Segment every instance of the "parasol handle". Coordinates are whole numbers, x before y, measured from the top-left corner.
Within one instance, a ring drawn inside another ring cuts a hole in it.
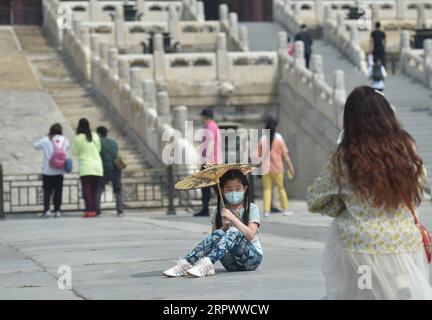
[[[217,184],[218,189],[221,202],[222,206],[222,208],[225,208],[225,204],[223,198],[223,196],[221,190],[219,180]]]

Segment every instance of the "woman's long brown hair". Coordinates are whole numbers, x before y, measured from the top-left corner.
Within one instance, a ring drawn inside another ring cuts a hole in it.
[[[367,86],[355,88],[347,99],[344,112],[344,129],[343,138],[336,151],[332,156],[333,171],[339,184],[343,175],[347,177],[350,184],[361,199],[372,202],[374,206],[389,209],[398,209],[403,202],[410,201],[412,205],[421,202],[422,190],[421,178],[423,173],[423,161],[416,152],[414,139],[400,125],[391,106],[382,94]]]

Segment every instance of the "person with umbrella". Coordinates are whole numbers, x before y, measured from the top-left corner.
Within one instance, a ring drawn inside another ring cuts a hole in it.
[[[177,277],[188,276],[201,277],[215,275],[214,264],[219,260],[228,271],[252,271],[258,268],[262,260],[263,251],[258,236],[259,228],[261,223],[259,210],[257,206],[250,201],[249,185],[245,170],[238,164],[236,169],[226,170],[230,165],[216,165],[201,171],[190,178],[208,185],[212,181],[216,182],[221,193],[216,211],[211,215],[212,231],[204,240],[177,262],[175,266],[163,272],[166,277]],[[212,178],[205,175],[212,171],[217,174]],[[175,185],[179,190],[182,182]],[[219,180],[218,176],[220,172],[224,172]],[[193,188],[199,187],[199,182]],[[189,182],[186,177],[185,185]]]

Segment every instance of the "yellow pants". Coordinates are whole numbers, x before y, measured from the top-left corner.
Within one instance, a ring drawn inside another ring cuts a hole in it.
[[[281,203],[282,210],[286,210],[288,207],[288,200],[286,192],[284,186],[284,176],[283,172],[279,173],[268,173],[263,176],[263,198],[264,212],[269,213],[271,209],[272,189],[272,183],[274,182],[278,191]]]

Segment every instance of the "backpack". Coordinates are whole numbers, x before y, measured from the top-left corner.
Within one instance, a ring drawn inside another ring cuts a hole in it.
[[[380,65],[374,65],[372,69],[372,80],[375,81],[380,81],[384,80],[384,77],[382,71],[382,66]]]
[[[64,142],[64,140],[62,146],[60,147],[57,146],[54,141],[52,141],[53,147],[54,148],[53,153],[50,160],[49,159],[49,164],[51,168],[60,170],[64,170],[67,158],[66,154],[63,148]]]

